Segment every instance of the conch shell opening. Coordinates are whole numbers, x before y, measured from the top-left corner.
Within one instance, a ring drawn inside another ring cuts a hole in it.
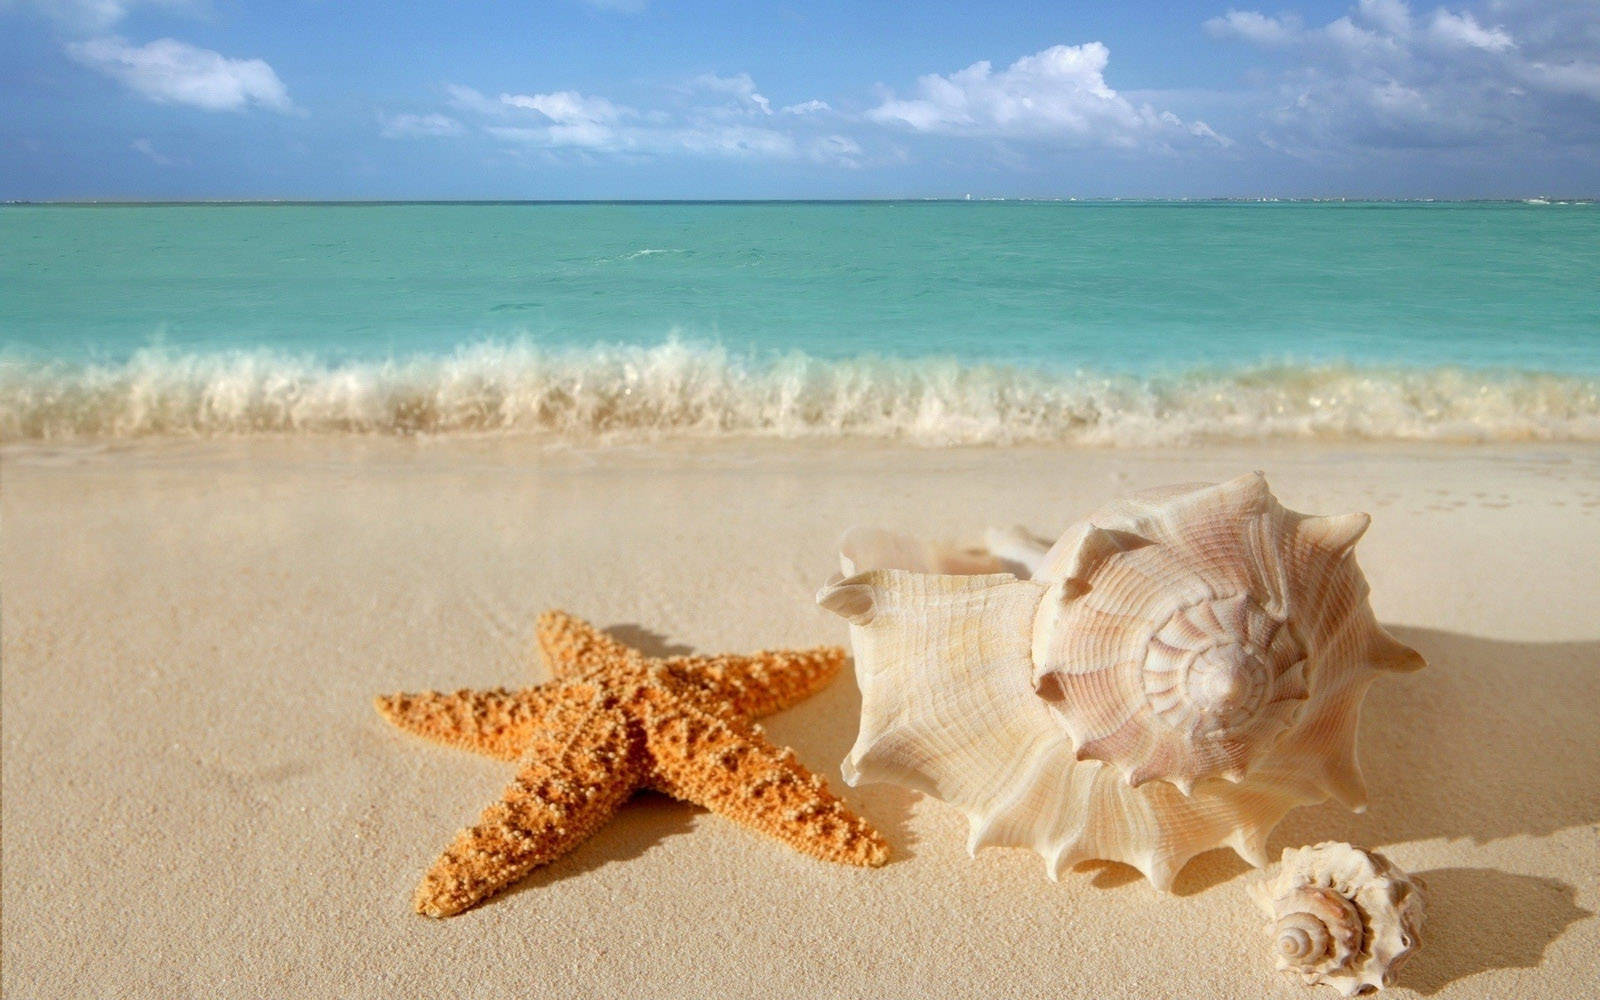
[[[1369,523],[1366,514],[1314,518],[1282,508],[1259,473],[1216,485],[1185,485],[1146,491],[1108,504],[1048,546],[1022,531],[990,531],[985,549],[942,548],[876,529],[853,529],[841,543],[842,574],[820,590],[818,602],[849,620],[862,706],[860,734],[842,768],[850,784],[885,780],[918,789],[963,809],[970,821],[969,846],[1022,846],[1040,853],[1052,878],[1079,861],[1098,858],[1129,862],[1164,890],[1192,855],[1228,845],[1253,865],[1264,866],[1266,836],[1290,808],[1333,797],[1358,810],[1366,803],[1354,742],[1359,701],[1379,671],[1416,669],[1423,659],[1376,624],[1352,550]]]

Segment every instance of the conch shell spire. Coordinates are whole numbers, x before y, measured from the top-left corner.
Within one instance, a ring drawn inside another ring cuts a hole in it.
[[[1172,486],[1138,493],[1103,507],[1047,548],[1021,531],[992,532],[990,549],[942,548],[874,529],[852,530],[840,545],[844,571],[819,592],[818,602],[849,620],[863,702],[860,734],[843,767],[849,782],[888,781],[919,789],[963,809],[971,825],[970,846],[1023,846],[1044,856],[1051,877],[1080,860],[1106,858],[1133,864],[1164,890],[1190,856],[1229,845],[1251,864],[1264,864],[1267,834],[1290,808],[1334,797],[1354,809],[1366,803],[1354,745],[1359,701],[1379,671],[1419,668],[1423,660],[1377,625],[1351,551],[1370,521],[1365,514],[1313,518],[1284,509],[1257,472],[1221,484]]]

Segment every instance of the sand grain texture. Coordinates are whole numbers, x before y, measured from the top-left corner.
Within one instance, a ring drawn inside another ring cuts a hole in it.
[[[1050,884],[1037,857],[1019,849],[964,856],[965,820],[950,807],[891,786],[843,787],[835,769],[854,737],[858,699],[849,676],[763,723],[891,840],[891,864],[877,871],[816,862],[703,810],[642,794],[581,846],[490,902],[442,924],[412,913],[410,893],[443,841],[505,787],[505,764],[416,740],[371,710],[372,696],[397,690],[487,688],[544,680],[530,654],[538,611],[565,606],[653,656],[840,643],[845,626],[811,603],[843,528],[862,522],[952,538],[1014,521],[1049,535],[1111,496],[1138,487],[1264,470],[1286,505],[1323,514],[1367,509],[1375,520],[1358,553],[1381,621],[1430,660],[1430,670],[1379,680],[1367,698],[1359,745],[1373,805],[1360,817],[1331,804],[1291,812],[1269,850],[1336,838],[1381,850],[1431,888],[1425,944],[1390,996],[1594,996],[1600,893],[1600,448],[1304,447],[1125,452],[1032,449],[932,451],[800,444],[548,452],[514,440],[407,442],[332,438],[60,448],[10,446],[0,453],[0,747],[3,751],[3,985],[5,997],[455,996],[1317,997],[1273,971],[1242,863],[1225,851],[1200,856],[1162,897],[1127,867],[1091,863]]]

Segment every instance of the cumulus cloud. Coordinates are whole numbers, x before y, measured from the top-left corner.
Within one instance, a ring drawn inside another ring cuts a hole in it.
[[[636,108],[600,96],[569,90],[525,94],[505,93],[494,99],[463,85],[446,87],[451,107],[475,119],[482,132],[504,142],[596,156],[647,157],[678,155],[725,158],[788,160],[854,165],[863,153],[859,144],[845,136],[816,134],[807,118],[829,108],[821,101],[807,101],[775,111],[747,73],[730,76],[702,75],[675,89],[679,101],[652,108]]]
[[[1231,10],[1204,23],[1209,34],[1271,50],[1291,52],[1296,62],[1277,79],[1262,141],[1274,148],[1301,154],[1368,148],[1450,148],[1516,145],[1573,146],[1600,141],[1600,4],[1554,0],[1494,0],[1475,9],[1438,7],[1423,12],[1400,0],[1362,0],[1346,14],[1322,25],[1307,25],[1293,14],[1272,16],[1251,10]]]
[[[413,138],[449,136],[459,134],[462,130],[462,126],[456,119],[440,113],[422,114],[401,113],[393,115],[380,115],[381,133],[385,138]]]
[[[1082,146],[1099,145],[1116,147],[1165,146],[1176,140],[1196,137],[1209,141],[1226,142],[1203,122],[1186,123],[1170,113],[1132,102],[1109,86],[1104,76],[1110,51],[1098,41],[1079,45],[1057,45],[1019,59],[998,71],[986,60],[949,75],[930,74],[919,78],[913,98],[889,98],[866,114],[870,120],[923,132],[949,135],[1044,140]]]
[[[260,59],[235,59],[170,38],[163,38],[138,47],[117,36],[105,36],[67,44],[66,51],[76,61],[119,82],[143,98],[162,103],[180,104],[213,111],[240,111],[252,105],[282,112],[294,110],[285,86],[269,64]]]

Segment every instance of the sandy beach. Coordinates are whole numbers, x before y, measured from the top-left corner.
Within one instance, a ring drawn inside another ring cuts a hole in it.
[[[748,996],[753,997],[1319,997],[1272,970],[1260,921],[1244,891],[1254,872],[1227,850],[1200,856],[1163,896],[1123,865],[1085,865],[1051,884],[1038,857],[1016,849],[965,855],[965,820],[947,805],[892,786],[844,787],[837,768],[854,737],[859,700],[850,675],[766,725],[891,840],[893,859],[879,871],[827,866],[689,805],[643,794],[584,846],[484,906],[443,922],[415,915],[409,897],[424,868],[509,780],[510,766],[427,744],[390,727],[371,708],[377,693],[525,684],[539,670],[529,648],[536,614],[562,607],[653,653],[844,643],[845,625],[812,603],[843,529],[863,522],[949,539],[1016,522],[1049,536],[1106,499],[1135,488],[1264,470],[1283,503],[1311,513],[1371,512],[1374,524],[1358,550],[1380,620],[1430,660],[1429,670],[1380,679],[1367,698],[1359,748],[1373,803],[1363,816],[1330,804],[1293,811],[1272,837],[1271,852],[1333,838],[1381,850],[1430,886],[1425,943],[1388,996],[1593,997],[1600,933],[1600,447],[1286,444],[1156,450],[916,449],[879,444],[734,443],[553,450],[517,438],[404,439],[306,436],[229,441],[7,446],[0,454],[3,669],[3,986],[6,997]]]

